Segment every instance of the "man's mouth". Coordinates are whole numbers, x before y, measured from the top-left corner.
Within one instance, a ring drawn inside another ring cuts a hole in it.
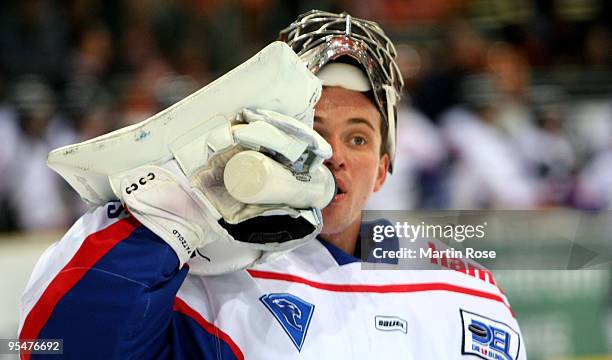
[[[345,198],[347,193],[347,189],[346,184],[342,181],[337,179],[337,192],[333,200],[335,202],[341,200]]]

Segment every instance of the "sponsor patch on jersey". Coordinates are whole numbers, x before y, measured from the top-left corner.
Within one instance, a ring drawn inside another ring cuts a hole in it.
[[[462,354],[469,354],[474,355],[486,360],[516,360],[518,356],[520,348],[520,337],[518,333],[506,324],[477,314],[460,309],[463,326]]]
[[[384,331],[398,331],[402,332],[406,334],[407,332],[407,321],[399,317],[395,316],[391,316],[375,315],[375,326],[377,330]]]
[[[296,296],[286,293],[274,293],[261,296],[260,300],[273,315],[280,324],[300,353],[314,310],[314,305],[303,300]]]

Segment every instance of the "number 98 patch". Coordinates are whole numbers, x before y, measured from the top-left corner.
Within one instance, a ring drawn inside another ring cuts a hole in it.
[[[463,326],[462,354],[467,355],[467,354],[474,355],[486,360],[517,360],[520,348],[520,337],[518,333],[506,324],[480,315],[463,310],[460,310]]]

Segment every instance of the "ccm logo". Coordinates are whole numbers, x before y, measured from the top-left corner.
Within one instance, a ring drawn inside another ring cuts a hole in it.
[[[137,181],[138,183],[135,182],[133,183],[125,189],[126,194],[130,194],[134,191],[138,190],[138,185],[139,183],[141,186],[146,184],[148,179],[148,181],[150,181],[154,179],[155,179],[155,174],[151,172],[146,175],[147,176],[142,177]]]

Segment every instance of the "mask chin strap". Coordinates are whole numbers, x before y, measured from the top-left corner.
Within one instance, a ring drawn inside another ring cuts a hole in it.
[[[390,85],[383,85],[386,94],[387,118],[388,127],[387,146],[387,151],[390,156],[390,172],[392,172],[392,167],[394,163],[395,158],[396,144],[396,115],[394,110],[397,104],[397,93],[394,87]]]

